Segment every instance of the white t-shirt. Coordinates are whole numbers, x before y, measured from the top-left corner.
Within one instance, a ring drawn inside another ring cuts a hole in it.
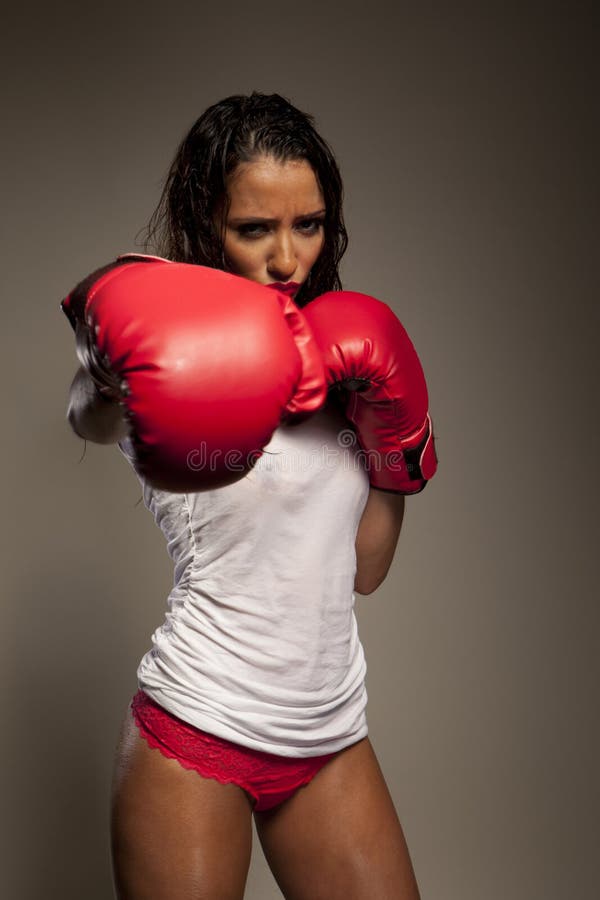
[[[336,408],[327,406],[302,423],[280,425],[252,470],[235,484],[196,493],[173,493],[154,489],[139,477],[145,502],[165,536],[174,567],[174,586],[168,597],[164,623],[152,634],[152,648],[144,655],[137,670],[138,686],[168,711],[196,727],[248,747],[288,757],[309,757],[339,750],[366,736],[366,664],[354,614],[355,538],[369,490],[368,478],[347,422]],[[131,463],[131,446],[128,438],[118,445]]]

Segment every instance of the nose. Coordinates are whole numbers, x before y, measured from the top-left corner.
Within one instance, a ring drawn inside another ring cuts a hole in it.
[[[267,261],[267,269],[270,277],[283,282],[291,279],[296,271],[298,263],[292,238],[288,235],[282,235],[277,240]]]

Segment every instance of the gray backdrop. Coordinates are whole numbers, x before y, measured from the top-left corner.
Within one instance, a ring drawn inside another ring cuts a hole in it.
[[[414,340],[427,374],[439,456],[439,473],[423,494],[408,499],[403,533],[389,577],[374,595],[356,598],[359,627],[367,658],[370,734],[406,834],[424,900],[584,900],[598,896],[598,612],[594,598],[597,567],[598,434],[596,410],[598,307],[592,281],[598,208],[592,180],[598,157],[592,124],[598,97],[591,92],[593,20],[582,12],[549,13],[549,6],[462,7],[370,4],[247,4],[211,5],[134,4],[17,6],[2,20],[3,329],[4,568],[3,649],[3,897],[111,899],[108,818],[110,776],[119,723],[136,686],[135,669],[163,615],[173,573],[164,540],[141,502],[137,479],[116,448],[88,444],[87,454],[64,420],[67,390],[76,366],[73,336],[58,303],[78,279],[134,244],[158,199],[161,183],[180,138],[206,106],[234,92],[277,91],[311,113],[337,153],[345,181],[350,245],[342,270],[344,286],[371,293],[392,304]],[[280,897],[256,836],[246,897],[255,900]]]

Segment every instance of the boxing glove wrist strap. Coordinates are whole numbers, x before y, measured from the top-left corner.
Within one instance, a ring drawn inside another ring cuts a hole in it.
[[[364,453],[365,466],[368,472],[371,485],[380,489],[407,494],[418,494],[433,476],[437,467],[431,418],[428,412],[422,425],[410,435],[401,434],[397,402],[370,402],[364,399],[361,391],[352,391],[348,396],[345,414],[356,428],[358,440]]]

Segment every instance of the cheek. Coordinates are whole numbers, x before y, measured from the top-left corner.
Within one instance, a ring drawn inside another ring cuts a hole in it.
[[[244,274],[251,271],[256,265],[256,253],[252,245],[242,244],[234,240],[225,240],[225,252],[226,258],[231,268],[238,274]]]
[[[311,265],[315,263],[321,254],[325,245],[325,238],[322,234],[319,239],[315,241],[314,245],[311,249],[311,257],[312,255]]]

